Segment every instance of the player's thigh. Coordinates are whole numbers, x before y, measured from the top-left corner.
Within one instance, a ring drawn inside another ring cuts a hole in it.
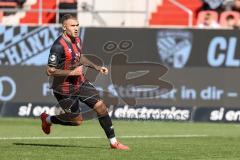
[[[73,96],[65,95],[57,93],[54,92],[54,95],[58,101],[58,105],[67,113],[80,113],[79,102],[78,98],[77,96]]]
[[[79,93],[79,100],[87,105],[91,108],[93,109],[96,104],[100,101],[101,101],[101,99],[99,95],[99,93],[96,89],[93,84],[92,85],[89,81],[85,81],[81,87],[80,86]]]

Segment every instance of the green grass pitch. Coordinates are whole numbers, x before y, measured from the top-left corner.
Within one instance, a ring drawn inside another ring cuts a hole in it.
[[[129,146],[132,150],[126,151],[111,150],[109,146],[108,141],[105,137],[104,133],[96,120],[86,121],[82,126],[74,127],[70,127],[55,125],[52,129],[52,133],[48,136],[43,134],[40,127],[40,119],[34,119],[0,118],[0,160],[76,160],[162,160],[240,160],[240,124],[221,124],[174,122],[133,121],[113,121],[117,136],[121,142]]]

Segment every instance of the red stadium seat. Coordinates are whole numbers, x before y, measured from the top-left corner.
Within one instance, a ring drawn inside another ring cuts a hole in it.
[[[21,20],[20,18],[20,23],[23,24],[29,23],[30,24],[38,24],[38,19],[40,12],[31,12],[31,9],[40,9],[39,7],[40,5],[40,0],[37,0],[35,4],[31,6],[31,8]],[[42,23],[44,24],[51,23],[55,23],[55,19],[56,13],[50,12],[42,12]],[[42,0],[43,3],[42,6],[43,9],[56,9],[57,5],[57,0]]]
[[[13,8],[17,7],[17,3],[15,2],[2,2],[1,0],[0,5],[1,9],[2,7],[9,8]]]
[[[197,24],[201,24],[204,23],[206,15],[209,14],[210,14],[213,19],[217,22],[218,21],[218,17],[219,17],[217,12],[209,10],[205,11],[203,11],[199,12],[197,20]]]
[[[151,25],[184,25],[184,26],[188,25],[188,13],[182,9],[178,6],[174,5],[170,0],[163,0],[163,1],[162,5],[159,5],[156,11],[152,13],[150,18],[149,23]],[[175,2],[177,2],[189,9],[193,12],[193,24],[197,23],[196,22],[196,12],[202,5],[202,4],[201,0],[191,0],[191,2],[188,1],[190,0],[178,0]]]
[[[220,21],[219,21],[222,26],[226,26],[227,22],[226,18],[230,15],[232,15],[234,18],[234,20],[238,21],[239,17],[240,19],[240,14],[238,12],[234,11],[227,11],[223,12],[220,16]]]

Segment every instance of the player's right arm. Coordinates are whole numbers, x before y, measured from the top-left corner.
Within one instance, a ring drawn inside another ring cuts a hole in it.
[[[50,52],[48,60],[48,65],[46,71],[46,72],[48,76],[77,76],[82,74],[80,66],[75,68],[74,70],[66,70],[60,69],[61,63],[63,63],[62,59],[64,52],[64,51],[63,47],[59,44],[54,44],[51,49]]]

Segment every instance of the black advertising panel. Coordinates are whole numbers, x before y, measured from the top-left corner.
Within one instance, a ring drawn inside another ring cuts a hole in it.
[[[193,121],[200,122],[220,122],[235,123],[239,123],[240,121],[240,110],[239,108],[229,107],[199,107],[197,108],[196,109],[194,113],[193,120]]]
[[[99,57],[106,65],[109,65],[114,54],[119,53],[123,53],[128,56],[130,62],[142,61],[147,61],[159,63],[163,63],[168,66],[175,68],[192,67],[208,67],[215,68],[224,67],[235,68],[239,67],[240,63],[239,43],[240,31],[236,30],[216,30],[182,29],[175,29],[155,28],[151,29],[147,28],[81,28],[80,36],[83,41],[84,54],[92,54]],[[52,26],[42,27],[20,26],[0,26],[0,65],[8,65],[12,66],[17,65],[38,65],[36,66],[46,65],[47,61],[46,61],[52,42],[61,34],[59,27]]]
[[[201,67],[220,68],[218,67],[237,68],[240,66],[240,59],[239,46],[240,31],[236,30],[210,30],[188,29],[168,29],[160,28],[162,29],[130,28],[116,28],[112,29],[108,28],[87,28],[85,32],[84,41],[84,49],[85,53],[94,54],[100,57],[104,62],[104,63],[109,65],[113,56],[118,53],[123,53],[127,55],[130,62],[142,61],[147,61],[161,63],[173,68],[196,67]],[[120,48],[122,41],[132,41],[132,46],[126,50]]]

